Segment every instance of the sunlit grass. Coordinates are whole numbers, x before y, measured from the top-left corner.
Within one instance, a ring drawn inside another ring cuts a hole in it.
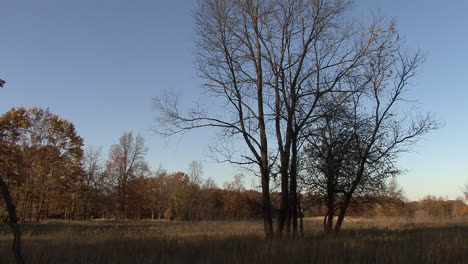
[[[146,221],[111,221],[75,222],[51,221],[44,223],[23,225],[24,254],[27,263],[464,263],[468,258],[468,242],[467,238],[468,224],[464,219],[453,220],[416,222],[402,219],[381,219],[377,220],[353,219],[347,221],[342,233],[332,236],[323,234],[321,227],[321,219],[306,219],[305,224],[305,236],[296,240],[285,239],[268,242],[263,238],[261,222],[194,222]],[[2,226],[0,240],[1,263],[14,263],[10,249],[10,237],[6,226]]]

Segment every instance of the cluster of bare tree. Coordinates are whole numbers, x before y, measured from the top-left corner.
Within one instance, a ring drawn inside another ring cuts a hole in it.
[[[339,230],[347,210],[355,196],[376,195],[398,170],[394,166],[398,153],[406,150],[421,136],[439,125],[428,115],[414,115],[415,111],[409,108],[405,96],[410,81],[424,59],[419,52],[413,53],[404,51],[404,41],[399,37],[395,23],[376,16],[366,25],[348,17],[352,1],[342,0],[202,0],[195,14],[198,37],[197,65],[201,77],[206,81],[204,88],[224,110],[222,114],[216,109],[198,104],[185,113],[180,108],[178,95],[168,91],[154,99],[156,115],[156,130],[159,134],[169,136],[196,128],[213,127],[220,129],[221,146],[242,141],[245,147],[236,155],[230,147],[211,148],[217,159],[247,166],[257,172],[261,180],[264,227],[266,238],[274,236],[271,179],[275,179],[280,185],[281,200],[277,220],[276,236],[281,236],[285,230],[294,237],[298,232],[299,190],[327,194],[326,231],[333,230],[333,219],[338,216],[334,229]]]

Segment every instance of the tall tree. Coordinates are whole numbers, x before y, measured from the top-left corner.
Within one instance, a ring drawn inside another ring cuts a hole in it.
[[[147,152],[147,149],[144,144],[144,139],[140,136],[134,137],[131,132],[126,132],[119,138],[119,143],[111,146],[109,154],[109,158],[106,164],[105,174],[112,182],[116,188],[117,192],[117,201],[120,218],[125,219],[127,214],[127,185],[129,178],[136,177],[139,172],[148,168],[148,167],[144,159]]]
[[[274,118],[274,128],[279,154],[279,171],[281,179],[281,200],[278,221],[278,235],[281,235],[286,223],[288,232],[292,226],[293,236],[297,233],[298,201],[297,191],[298,153],[302,146],[301,135],[308,124],[315,122],[318,114],[316,110],[320,98],[329,93],[343,92],[342,84],[346,78],[354,75],[362,64],[366,55],[373,52],[372,45],[376,40],[372,34],[362,34],[364,28],[355,23],[345,19],[345,14],[349,9],[352,1],[342,0],[334,1],[267,1],[270,5],[267,14],[261,25],[262,31],[261,38],[268,70],[267,85],[272,94],[271,102],[267,102],[272,110]]]
[[[158,125],[157,131],[164,135],[171,135],[202,127],[222,127],[222,135],[229,140],[236,136],[243,140],[248,151],[241,161],[235,159],[229,149],[222,159],[239,164],[255,164],[260,172],[262,186],[265,230],[267,237],[272,234],[270,191],[270,171],[273,163],[278,163],[281,180],[281,200],[278,221],[278,235],[282,234],[286,223],[292,223],[293,233],[297,232],[297,194],[298,154],[303,142],[301,138],[306,128],[319,117],[316,109],[321,97],[330,93],[342,93],[351,87],[344,85],[351,79],[361,77],[369,56],[379,54],[379,44],[391,40],[379,30],[387,26],[377,18],[370,27],[365,27],[346,18],[346,13],[353,2],[346,0],[301,0],[297,1],[269,0],[203,0],[195,15],[199,37],[198,42],[197,64],[200,74],[206,81],[205,88],[210,94],[219,99],[229,115],[210,114],[208,110],[198,105],[185,116],[179,111],[178,98],[170,93],[155,99]]]
[[[227,137],[238,136],[245,144],[251,155],[245,156],[243,161],[235,161],[229,158],[229,161],[244,164],[256,164],[261,176],[263,198],[264,230],[266,237],[270,238],[273,234],[272,215],[270,195],[270,171],[271,161],[269,153],[266,120],[266,100],[264,59],[260,33],[261,20],[265,19],[263,5],[260,1],[239,1],[207,0],[201,2],[195,15],[199,51],[197,55],[199,71],[203,78],[207,80],[205,87],[209,93],[221,100],[231,115],[226,117],[219,115],[209,115],[203,107],[197,106],[186,115],[180,114],[177,95],[167,93],[155,99],[154,103],[157,114],[156,118],[157,124],[156,131],[163,135],[174,135],[194,128],[207,127],[216,127],[222,129],[222,134]]]

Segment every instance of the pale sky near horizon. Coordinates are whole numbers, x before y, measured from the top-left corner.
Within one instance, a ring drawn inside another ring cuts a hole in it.
[[[105,156],[109,148],[127,130],[143,136],[149,149],[147,159],[153,168],[160,166],[169,171],[186,171],[191,160],[203,160],[205,177],[212,177],[220,185],[231,180],[237,169],[230,165],[213,163],[202,154],[215,133],[209,130],[194,131],[167,144],[151,132],[153,115],[150,100],[164,89],[174,89],[183,93],[187,101],[203,98],[193,61],[195,33],[191,13],[196,1],[183,0],[161,1],[86,0],[74,1],[53,0],[31,1],[0,0],[0,77],[8,82],[0,92],[0,114],[13,107],[48,106],[52,112],[74,123],[80,136],[84,138],[86,145],[103,146]],[[413,82],[411,97],[418,100],[421,109],[434,113],[437,118],[446,123],[445,127],[426,136],[412,152],[400,156],[400,166],[408,171],[399,177],[399,181],[411,201],[429,194],[453,199],[463,194],[460,189],[468,180],[468,76],[466,64],[468,60],[468,1],[456,0],[443,2],[432,0],[363,0],[357,1],[350,15],[358,17],[369,16],[371,10],[377,10],[387,17],[396,19],[401,36],[405,37],[408,47],[421,49],[426,54],[426,62]]]

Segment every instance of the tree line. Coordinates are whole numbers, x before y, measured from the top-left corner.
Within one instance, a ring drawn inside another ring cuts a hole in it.
[[[101,148],[88,147],[85,151],[83,140],[77,133],[72,123],[53,114],[47,109],[34,107],[29,109],[15,107],[0,117],[1,161],[0,172],[10,193],[19,221],[40,221],[52,218],[69,219],[89,219],[96,218],[119,219],[139,219],[148,218],[155,219],[202,220],[228,218],[245,218],[243,211],[255,212],[257,207],[255,194],[250,197],[244,194],[245,188],[242,181],[242,175],[237,175],[232,183],[225,183],[225,189],[218,188],[213,180],[202,178],[202,163],[194,161],[189,164],[189,173],[179,172],[169,173],[163,170],[152,171],[146,160],[147,148],[141,136],[135,136],[130,132],[124,133],[119,139],[118,143],[111,146],[106,160]],[[253,207],[248,210],[243,207]]]
[[[53,218],[58,219],[83,220],[98,219],[160,219],[193,221],[206,220],[241,220],[262,218],[262,192],[246,189],[243,174],[236,174],[232,181],[224,183],[223,188],[218,187],[212,178],[204,179],[202,162],[193,161],[188,165],[187,172],[176,172],[170,173],[162,169],[152,170],[146,160],[147,148],[142,137],[126,131],[119,139],[118,143],[111,145],[107,157],[101,148],[88,147],[84,150],[83,138],[79,137],[72,123],[53,114],[47,109],[35,108],[14,108],[0,116],[1,162],[0,170],[9,188],[19,221],[40,221]],[[432,216],[448,216],[463,215],[464,206],[435,199],[430,197],[414,204],[405,202],[401,191],[394,177],[379,196],[368,193],[356,197],[351,205],[349,214],[357,216],[400,215],[414,215],[419,208]],[[300,216],[325,216],[325,230],[328,229],[329,198],[326,192],[309,191],[310,177],[316,180],[315,174],[305,174],[300,180],[299,186],[305,190],[298,194]],[[271,191],[273,216],[278,217],[281,213],[281,181],[277,179],[278,188]],[[341,204],[343,198],[336,198],[335,204]]]

